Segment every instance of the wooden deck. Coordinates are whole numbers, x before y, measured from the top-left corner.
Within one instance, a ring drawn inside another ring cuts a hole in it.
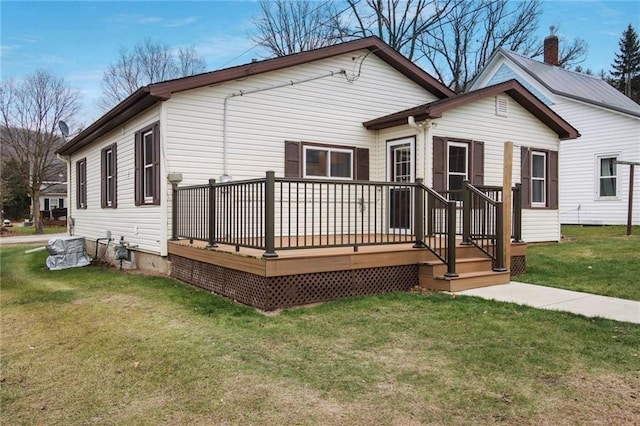
[[[510,282],[509,273],[492,273],[491,261],[475,247],[458,245],[456,250],[458,277],[449,280],[443,276],[446,266],[427,248],[413,248],[413,243],[357,246],[357,250],[352,246],[344,247],[295,249],[277,251],[278,257],[263,257],[264,250],[224,245],[208,249],[205,242],[184,240],[170,241],[168,246],[169,258],[172,263],[172,276],[261,309],[268,310],[335,299],[354,295],[406,291],[417,285],[441,290],[456,291],[461,289]],[[512,245],[512,266],[514,257],[524,260],[527,245]]]

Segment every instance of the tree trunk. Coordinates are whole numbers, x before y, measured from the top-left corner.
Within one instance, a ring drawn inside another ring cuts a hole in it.
[[[40,202],[39,198],[40,194],[40,189],[35,189],[32,194],[32,204],[33,224],[35,228],[35,234],[43,234],[44,232],[43,225],[43,221],[40,214]]]

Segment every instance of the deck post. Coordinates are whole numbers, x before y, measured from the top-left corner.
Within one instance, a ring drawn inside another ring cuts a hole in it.
[[[504,266],[505,240],[504,237],[504,221],[503,202],[496,202],[496,233],[495,240],[494,244],[496,245],[495,262],[495,266],[492,271],[499,272],[503,272],[507,270]]]
[[[448,215],[447,238],[447,272],[445,273],[445,277],[457,277],[456,268],[456,209],[457,211],[456,201],[448,201],[447,204]]]
[[[172,183],[172,236],[171,241],[174,241],[178,240],[178,220],[177,216],[178,212],[178,183]]]
[[[513,192],[513,242],[519,243],[522,242],[522,187],[521,183],[516,183]]]
[[[463,184],[463,210],[462,208],[463,216],[462,220],[463,232],[462,245],[470,245],[471,243],[471,202],[471,192],[469,189],[469,181],[464,179]]]
[[[279,257],[275,251],[275,171],[266,171],[265,188],[265,226],[264,224],[265,232],[265,251],[262,256],[264,258],[270,258]]]
[[[213,248],[217,247],[216,240],[215,230],[216,226],[215,213],[215,207],[216,201],[214,188],[216,180],[214,179],[209,179],[208,190],[208,219],[209,231],[207,248]]]
[[[417,178],[416,180],[414,202],[414,225],[415,241],[414,248],[425,248],[426,246],[424,239],[424,203],[423,178]]]

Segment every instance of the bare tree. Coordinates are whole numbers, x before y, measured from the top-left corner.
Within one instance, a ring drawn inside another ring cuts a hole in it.
[[[475,2],[459,2],[452,6],[446,18],[438,21],[425,33],[421,36],[420,46],[423,56],[438,79],[455,91],[460,92],[464,91],[471,80],[484,66],[495,49],[502,47],[515,51],[531,49],[534,34],[538,26],[538,20],[541,13],[539,0],[528,0],[514,3],[507,0],[479,0]]]
[[[159,41],[154,41],[148,38],[136,44],[131,51],[124,47],[121,48],[115,61],[108,66],[103,75],[102,84],[103,97],[100,101],[100,106],[106,111],[123,100],[136,90],[144,85],[181,77],[197,74],[205,71],[206,64],[203,58],[197,54],[193,47],[185,48],[179,48],[176,53],[167,45]]]
[[[374,35],[378,37],[411,60],[414,60],[418,50],[420,38],[431,30],[433,26],[447,17],[456,2],[451,0],[347,0],[355,23],[355,33],[364,37]]]
[[[14,174],[22,176],[24,185],[28,190],[31,198],[33,219],[36,233],[43,233],[43,226],[39,213],[40,209],[39,197],[45,183],[54,179],[60,172],[60,162],[56,160],[54,154],[57,147],[61,145],[62,140],[57,134],[57,127],[60,120],[71,121],[80,108],[79,91],[71,88],[60,78],[47,71],[39,70],[20,81],[8,80],[0,82],[0,113],[1,117],[0,140],[2,147],[5,166],[18,165],[21,169]]]
[[[282,56],[332,45],[344,41],[349,38],[349,30],[340,17],[340,12],[335,9],[333,2],[327,1],[322,3],[305,1],[276,0],[260,2],[262,16],[253,19],[257,30],[249,37],[256,43],[265,48],[274,56]]]

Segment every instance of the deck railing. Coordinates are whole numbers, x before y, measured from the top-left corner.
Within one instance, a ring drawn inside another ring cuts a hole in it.
[[[521,183],[516,183],[512,189],[512,208],[511,237],[513,242],[522,242],[522,210]],[[463,190],[445,191],[439,192],[446,198],[456,201],[458,209],[458,222],[456,227],[458,235],[462,235],[463,201],[464,188]],[[474,185],[474,188],[482,192],[494,201],[502,202],[503,189],[499,186],[478,185]]]
[[[463,181],[463,244],[473,244],[493,259],[494,271],[504,271],[503,256],[504,252],[503,229],[503,216],[502,201],[496,201],[491,196],[471,185],[468,181]]]
[[[173,239],[206,240],[211,248],[219,244],[262,249],[264,257],[276,257],[279,250],[351,246],[357,251],[359,246],[388,244],[411,243],[417,248],[427,248],[448,265],[447,275],[455,275],[456,206],[454,201],[449,201],[431,189],[424,186],[420,180],[415,183],[402,183],[276,178],[273,172],[267,172],[266,178],[217,184],[213,179],[206,185],[173,187]]]

